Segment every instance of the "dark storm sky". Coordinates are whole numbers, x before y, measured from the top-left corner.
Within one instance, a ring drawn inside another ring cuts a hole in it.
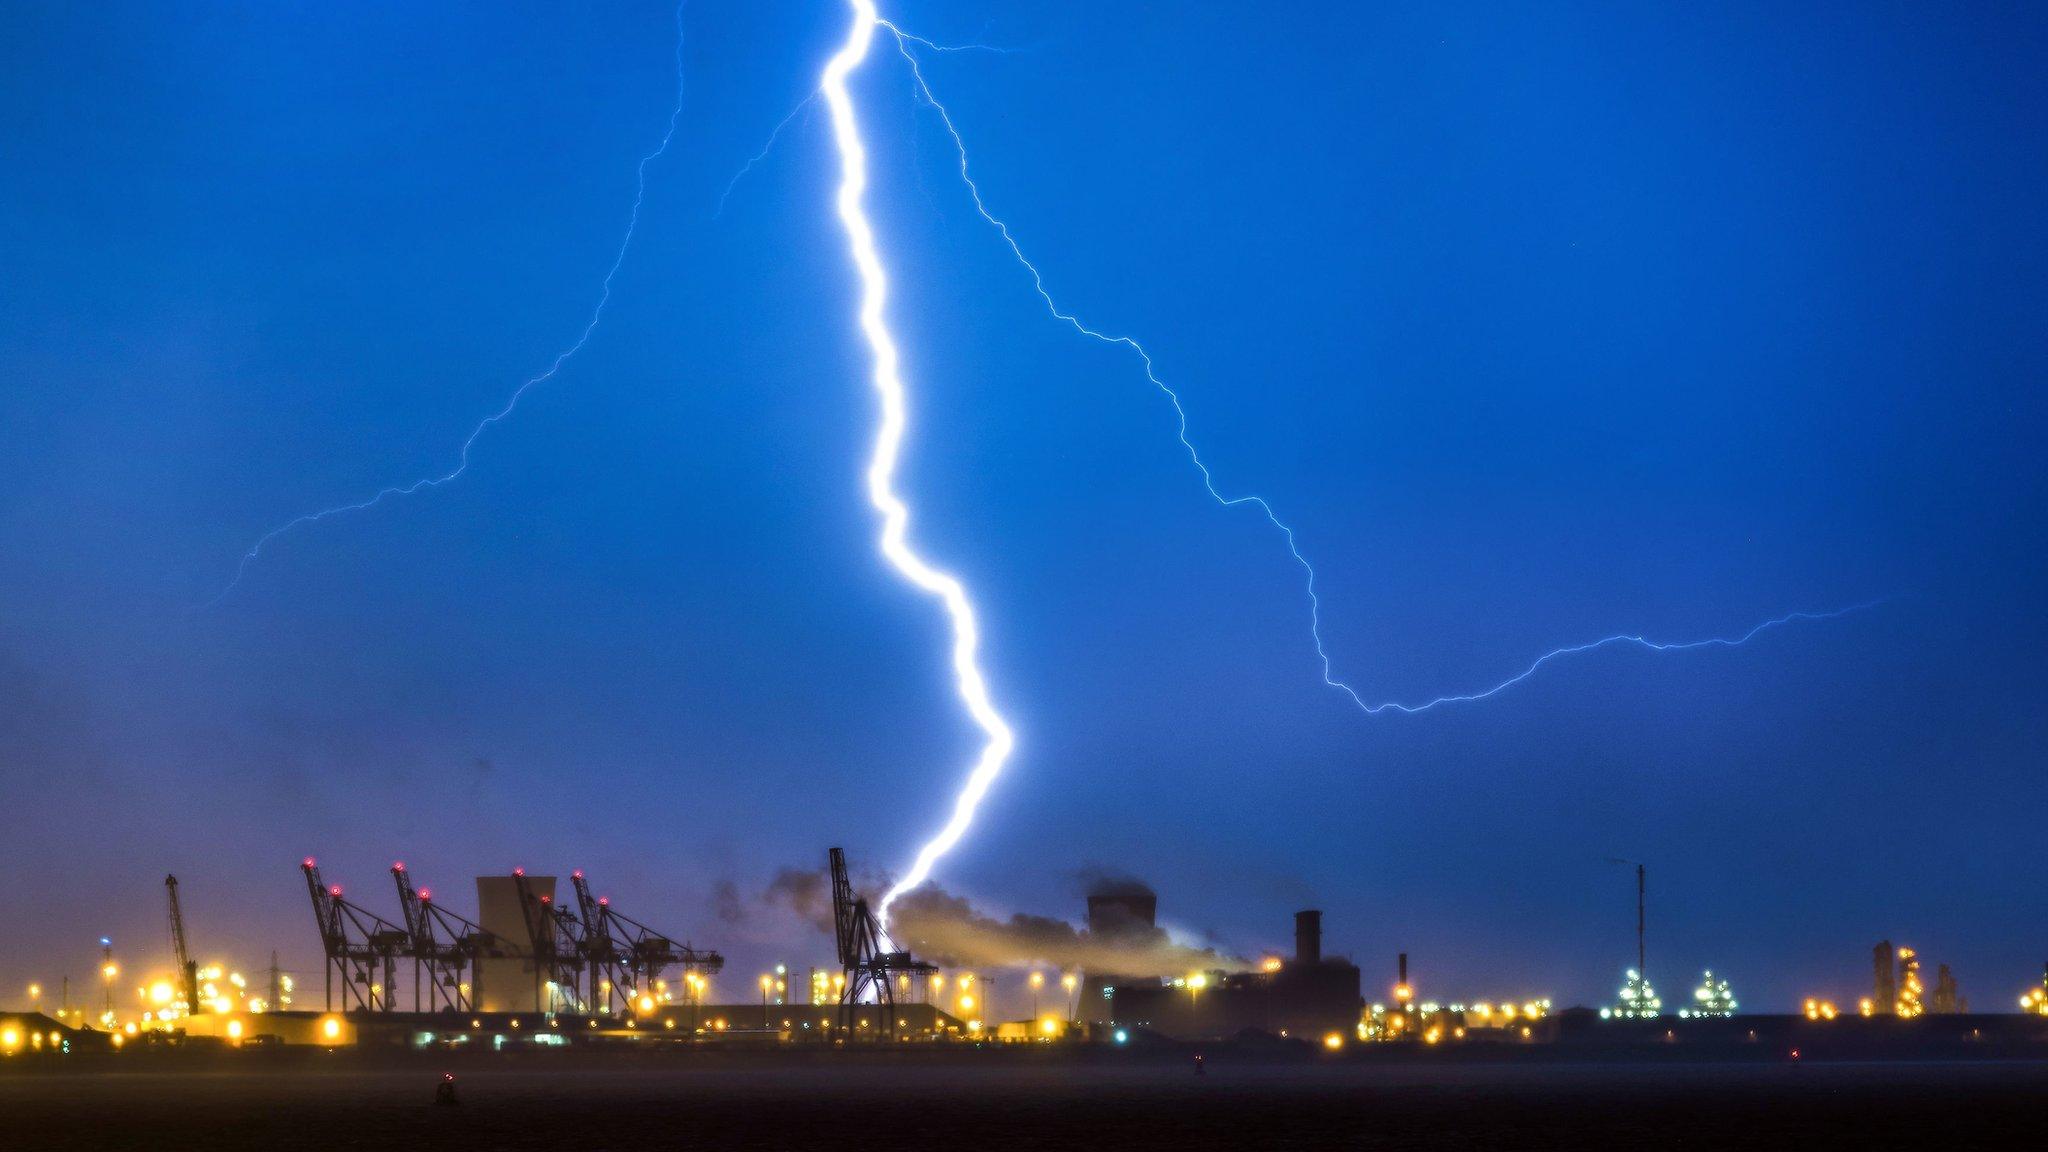
[[[1271,497],[1316,562],[1335,667],[1370,698],[1422,698],[1496,683],[1547,649],[1626,630],[1682,641],[1887,595],[1878,611],[1770,632],[1740,650],[1575,656],[1487,703],[1369,719],[1319,683],[1297,571],[1258,515],[1208,501],[1133,359],[1052,324],[953,176],[947,142],[886,53],[857,76],[915,407],[905,470],[921,547],[968,579],[984,611],[990,676],[1022,740],[980,823],[939,877],[993,910],[1078,913],[1077,871],[1107,865],[1154,882],[1165,920],[1247,951],[1284,944],[1294,908],[1315,905],[1377,991],[1409,950],[1426,994],[1602,1000],[1633,955],[1628,857],[1652,867],[1652,971],[1669,998],[1710,965],[1757,1007],[1861,991],[1872,941],[1911,942],[1985,1006],[2009,1005],[2043,959],[2044,349],[2047,14],[2032,5],[1155,5],[885,4],[910,29],[1020,48],[932,58],[927,73],[967,134],[984,189],[1070,308],[1152,346],[1224,488]],[[91,968],[92,939],[109,931],[140,966],[163,953],[159,879],[177,871],[204,951],[317,969],[296,861],[309,852],[386,914],[390,860],[455,893],[478,871],[587,869],[642,919],[728,951],[739,996],[760,962],[822,960],[829,944],[750,900],[718,916],[720,882],[747,896],[836,842],[874,870],[900,869],[939,821],[976,742],[950,697],[941,618],[879,564],[860,482],[873,417],[822,112],[795,122],[714,219],[723,185],[806,90],[846,25],[839,5],[700,2],[686,13],[688,97],[604,322],[579,358],[484,438],[458,484],[284,537],[211,609],[249,541],[291,516],[448,468],[468,428],[576,336],[626,221],[635,159],[659,138],[673,92],[671,11],[661,4],[9,5],[0,14],[0,917],[0,997]]]

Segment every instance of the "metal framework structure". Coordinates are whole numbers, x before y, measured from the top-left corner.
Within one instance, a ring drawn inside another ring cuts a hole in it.
[[[481,973],[480,958],[509,956],[516,951],[507,942],[474,922],[432,903],[430,890],[415,887],[402,861],[391,868],[399,898],[408,940],[406,952],[414,961],[414,1011],[464,1013],[471,1011],[480,995]]]
[[[551,896],[535,894],[522,868],[515,868],[513,874],[529,939],[537,981],[544,979],[548,987],[542,990],[547,1011],[557,1011],[558,1003],[577,1013],[586,1012],[589,1001],[582,988],[585,965],[584,927],[573,911],[555,905]]]
[[[678,968],[687,974],[714,974],[723,968],[723,957],[715,951],[698,950],[685,943],[679,943],[613,908],[607,898],[595,897],[584,874],[579,869],[570,875],[578,906],[581,935],[578,949],[583,974],[588,981],[586,1005],[600,1012],[632,1014],[638,1010],[637,1000],[651,994],[665,971]]]
[[[393,1009],[396,957],[407,953],[411,936],[404,929],[343,898],[341,885],[326,885],[312,856],[301,862],[323,945],[327,1010],[333,1010],[336,978],[340,977],[342,1009],[381,1012]]]
[[[870,991],[882,1017],[878,1037],[893,1038],[897,1028],[895,1001],[895,977],[910,975],[921,989],[938,969],[936,965],[916,960],[906,949],[894,948],[874,917],[865,898],[853,893],[842,848],[834,847],[829,850],[837,951],[845,975],[837,1015],[837,1027],[846,1037],[854,1034],[854,1012]]]
[[[201,1010],[196,963],[190,958],[178,891],[178,881],[175,875],[167,875],[165,881],[168,921],[178,982],[178,994],[184,999],[186,1013],[195,1013]]]
[[[400,958],[414,962],[414,1011],[467,1014],[480,1004],[484,959],[531,957],[539,998],[549,1012],[637,1014],[644,997],[659,995],[663,974],[679,969],[687,975],[714,974],[724,967],[721,954],[680,943],[612,907],[608,899],[595,896],[580,870],[572,874],[576,909],[567,908],[536,892],[521,868],[513,871],[527,938],[518,944],[432,902],[430,890],[416,887],[403,862],[391,867],[404,923],[395,924],[343,897],[341,885],[327,885],[312,857],[301,862],[322,943],[327,1010],[335,1010],[337,985],[342,1011],[390,1012],[396,1008],[395,976]],[[172,933],[188,998],[197,1007],[196,970],[186,955],[175,877],[167,877]]]

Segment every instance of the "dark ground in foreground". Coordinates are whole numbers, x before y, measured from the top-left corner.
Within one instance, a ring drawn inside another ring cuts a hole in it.
[[[685,1063],[623,1068],[471,1068],[459,1070],[459,1107],[431,1104],[437,1071],[333,1068],[0,1075],[0,1147],[49,1152],[73,1149],[549,1149],[1178,1149],[1720,1149],[1943,1149],[2048,1147],[2048,1063],[1401,1065],[1330,1062],[1278,1065],[1214,1063],[1198,1078],[1184,1062],[875,1062],[855,1059],[778,1063]]]

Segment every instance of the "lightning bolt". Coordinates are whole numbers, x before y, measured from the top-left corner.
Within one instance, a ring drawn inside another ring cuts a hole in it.
[[[1299,548],[1294,528],[1279,518],[1268,500],[1256,495],[1227,496],[1218,488],[1214,475],[1189,436],[1189,418],[1179,393],[1160,378],[1151,354],[1135,337],[1108,334],[1084,323],[1076,315],[1062,310],[1046,287],[1041,271],[1024,253],[1007,223],[989,210],[978,184],[971,174],[967,147],[947,107],[936,98],[909,43],[930,43],[885,25],[895,35],[898,51],[910,67],[918,95],[937,114],[954,145],[960,178],[968,190],[976,212],[996,230],[1014,258],[1030,274],[1034,291],[1052,317],[1082,335],[1103,344],[1124,347],[1137,356],[1147,380],[1170,401],[1177,420],[1176,435],[1209,495],[1223,508],[1253,507],[1280,533],[1294,561],[1303,572],[1310,611],[1310,630],[1326,685],[1346,692],[1361,707],[1368,707],[1351,686],[1335,677],[1321,634],[1320,601],[1316,588],[1316,570]]]
[[[819,87],[829,106],[842,175],[835,204],[862,287],[859,322],[873,358],[873,383],[882,407],[867,479],[870,502],[883,518],[880,547],[885,558],[906,581],[943,604],[953,630],[952,658],[958,696],[987,739],[941,831],[919,849],[911,869],[883,897],[877,914],[885,928],[890,904],[928,879],[936,861],[952,850],[970,827],[979,806],[1015,748],[1015,734],[993,704],[979,661],[979,631],[974,607],[963,582],[920,557],[906,542],[910,511],[892,485],[905,427],[905,385],[900,372],[900,353],[885,320],[888,281],[862,201],[867,182],[867,154],[847,79],[868,58],[877,29],[889,32],[912,75],[917,98],[937,114],[953,143],[959,175],[979,216],[997,232],[1051,316],[1089,339],[1134,353],[1149,383],[1168,399],[1176,416],[1176,436],[1212,499],[1224,508],[1255,508],[1281,537],[1303,576],[1311,636],[1326,686],[1344,693],[1362,712],[1417,714],[1447,704],[1478,701],[1508,690],[1556,659],[1627,644],[1655,652],[1741,646],[1763,632],[1795,622],[1829,620],[1874,606],[1875,601],[1830,612],[1794,612],[1763,622],[1737,636],[1678,642],[1652,641],[1641,635],[1619,634],[1546,652],[1518,674],[1481,691],[1441,696],[1419,704],[1367,701],[1353,686],[1336,676],[1322,634],[1316,570],[1300,548],[1296,532],[1262,495],[1224,493],[1190,435],[1188,413],[1179,393],[1160,377],[1152,353],[1135,338],[1097,330],[1058,305],[1037,265],[1026,256],[1007,223],[990,210],[971,171],[966,144],[948,109],[933,93],[911,44],[942,52],[992,49],[984,45],[948,46],[908,33],[879,15],[873,0],[848,0],[853,20],[846,39],[825,67]],[[811,102],[808,96],[778,124],[764,147],[729,181],[719,207],[744,175],[771,151],[783,128]]]
[[[808,109],[818,94],[814,91],[797,104],[776,124],[765,143],[757,153],[748,159],[730,179],[722,192],[712,219],[721,217],[733,192],[741,181],[772,152],[782,133],[789,124]]]
[[[1008,224],[990,210],[970,170],[969,155],[963,137],[946,106],[936,98],[910,45],[955,52],[984,45],[944,46],[909,33],[884,20],[880,24],[894,36],[898,51],[910,68],[918,98],[935,112],[953,143],[959,176],[978,215],[997,232],[1017,263],[1029,274],[1034,292],[1054,319],[1098,343],[1122,347],[1135,355],[1148,382],[1167,398],[1176,416],[1176,436],[1211,498],[1223,508],[1255,508],[1281,537],[1294,563],[1301,569],[1309,612],[1309,630],[1325,685],[1342,693],[1369,716],[1393,711],[1411,715],[1443,705],[1483,700],[1518,684],[1555,659],[1613,646],[1630,645],[1656,652],[1682,651],[1709,647],[1738,647],[1762,632],[1790,623],[1830,620],[1881,604],[1876,600],[1829,612],[1794,612],[1761,623],[1737,637],[1661,643],[1638,635],[1617,635],[1545,652],[1520,673],[1484,690],[1438,697],[1419,704],[1368,701],[1349,683],[1335,676],[1322,634],[1316,569],[1300,548],[1294,528],[1280,518],[1268,500],[1255,494],[1225,495],[1189,434],[1189,417],[1180,394],[1159,376],[1152,354],[1138,339],[1097,330],[1061,307],[1047,289],[1042,271],[1026,256]]]
[[[626,228],[602,281],[600,294],[588,320],[573,342],[555,356],[545,370],[521,382],[501,407],[477,422],[461,445],[454,469],[399,485],[384,487],[365,500],[328,507],[295,517],[260,536],[240,558],[233,577],[222,590],[201,607],[210,608],[220,603],[239,585],[251,565],[268,545],[294,530],[340,515],[369,510],[392,498],[405,497],[452,482],[464,474],[471,463],[471,450],[486,430],[511,416],[528,391],[553,379],[567,363],[583,349],[599,325],[611,297],[614,278],[622,266],[637,230],[646,189],[646,174],[649,164],[666,153],[676,132],[684,100],[684,35],[683,14],[688,0],[683,0],[675,10],[676,44],[674,53],[676,77],[675,96],[663,135],[654,149],[641,156],[635,168],[635,193]]]
[[[801,114],[806,113],[820,94],[819,90],[813,89],[791,108],[773,128],[761,148],[744,162],[728,181],[721,194],[712,217],[715,221],[721,217],[734,191],[744,178],[770,155],[786,129]],[[898,38],[941,53],[984,52],[1000,55],[1012,55],[1013,49],[979,43],[957,44],[942,44],[908,32],[884,19],[877,19],[879,23]]]
[[[1681,642],[1657,642],[1635,634],[1617,634],[1586,643],[1554,649],[1540,656],[1521,672],[1491,687],[1471,693],[1441,696],[1419,704],[1392,702],[1360,706],[1371,715],[1390,710],[1408,714],[1420,713],[1444,704],[1478,701],[1491,697],[1527,679],[1546,664],[1556,659],[1617,645],[1632,646],[1653,652],[1684,651],[1711,647],[1732,648],[1742,646],[1761,633],[1795,622],[1817,622],[1831,620],[1879,606],[1885,601],[1878,599],[1827,612],[1798,611],[1761,622],[1740,635]]]
[[[910,510],[892,486],[906,423],[906,387],[900,372],[900,355],[885,318],[888,280],[862,200],[867,184],[867,156],[847,78],[867,57],[877,28],[883,26],[872,0],[848,0],[853,19],[846,39],[824,68],[819,87],[828,104],[842,174],[835,205],[861,285],[859,323],[873,358],[872,382],[882,409],[867,473],[868,499],[882,518],[879,550],[905,581],[942,603],[952,629],[952,661],[958,696],[987,739],[943,829],[920,849],[910,870],[881,900],[876,915],[885,928],[891,903],[927,879],[935,862],[956,845],[972,823],[976,809],[1007,761],[1015,743],[1014,733],[995,707],[978,660],[979,630],[975,610],[963,582],[920,557],[906,541]]]

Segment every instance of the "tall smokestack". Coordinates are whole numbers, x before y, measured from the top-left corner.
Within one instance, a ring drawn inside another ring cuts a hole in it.
[[[1105,886],[1087,896],[1088,926],[1092,935],[1107,937],[1149,934],[1156,926],[1156,896],[1148,889],[1132,883]]]
[[[1318,965],[1321,961],[1321,931],[1319,910],[1304,910],[1296,913],[1296,964],[1306,966]]]
[[[1894,1015],[1897,1008],[1897,954],[1893,944],[1888,939],[1878,943],[1873,950],[1874,983],[1873,998],[1875,1012],[1879,1015]]]

